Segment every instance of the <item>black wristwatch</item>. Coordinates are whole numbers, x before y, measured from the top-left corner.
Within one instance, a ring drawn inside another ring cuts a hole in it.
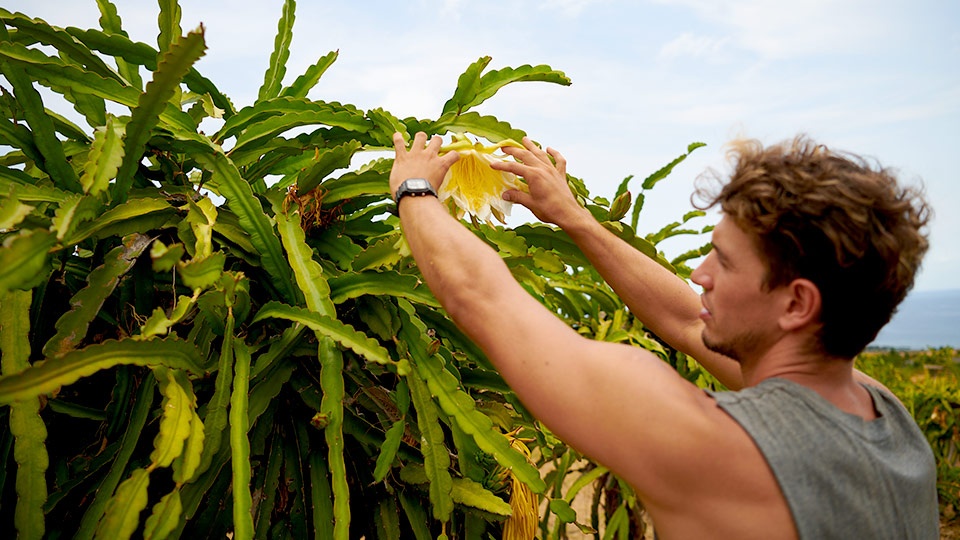
[[[403,181],[397,190],[395,196],[395,201],[397,205],[404,196],[422,196],[431,195],[437,198],[437,193],[433,188],[429,181],[423,178],[410,178]]]

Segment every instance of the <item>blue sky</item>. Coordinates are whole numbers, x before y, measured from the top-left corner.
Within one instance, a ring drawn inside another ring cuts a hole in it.
[[[363,108],[383,107],[400,117],[435,118],[454,89],[460,72],[483,55],[492,56],[491,68],[543,63],[565,72],[574,82],[568,87],[529,82],[509,86],[478,109],[528,132],[535,139],[560,150],[569,159],[568,172],[584,179],[593,194],[610,197],[624,176],[645,177],[684,151],[691,141],[707,142],[649,195],[641,219],[641,232],[655,231],[688,211],[695,178],[707,168],[725,171],[724,143],[735,136],[750,136],[771,144],[802,132],[832,147],[868,156],[899,170],[907,183],[923,182],[936,213],[931,230],[931,246],[916,290],[960,288],[953,276],[960,263],[960,188],[955,157],[960,153],[960,1],[822,0],[771,1],[765,0],[519,0],[306,1],[299,1],[287,77],[289,82],[329,50],[340,50],[340,57],[309,96],[318,99],[348,102]],[[272,47],[282,0],[181,0],[184,31],[204,23],[209,51],[197,67],[240,107],[254,102]],[[6,0],[5,7],[63,26],[97,27],[96,0]],[[156,44],[156,3],[148,0],[115,0],[126,29],[135,40]],[[672,255],[699,241],[673,240],[661,246]],[[515,211],[514,223],[531,217]],[[698,225],[717,221],[713,214]]]

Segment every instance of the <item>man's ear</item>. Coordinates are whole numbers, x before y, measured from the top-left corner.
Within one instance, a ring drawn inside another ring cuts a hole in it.
[[[818,287],[811,280],[801,278],[794,280],[784,288],[786,308],[779,318],[780,327],[786,331],[793,331],[808,325],[819,324],[822,305],[822,298]]]

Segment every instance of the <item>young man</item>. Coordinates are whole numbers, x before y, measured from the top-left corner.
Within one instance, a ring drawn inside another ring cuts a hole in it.
[[[645,349],[584,339],[531,297],[515,282],[499,255],[454,220],[434,196],[403,196],[424,179],[436,190],[458,154],[438,155],[441,139],[417,133],[409,151],[400,135],[395,135],[396,159],[390,179],[406,238],[428,285],[457,324],[481,347],[527,407],[559,437],[627,480],[644,502],[661,538],[937,538],[938,526],[934,459],[921,433],[899,401],[853,367],[852,359],[875,335],[910,288],[927,243],[920,231],[928,212],[920,196],[898,188],[893,177],[801,139],[769,150],[748,142],[737,147],[737,171],[709,205],[719,204],[725,215],[713,232],[713,249],[691,278],[703,288],[703,295],[601,227],[573,197],[567,185],[564,158],[554,150],[543,151],[525,138],[523,148],[504,148],[519,161],[493,165],[525,178],[530,192],[509,191],[504,197],[528,207],[539,219],[563,227],[633,312],[670,345],[696,358],[734,392],[709,394],[693,386]]]

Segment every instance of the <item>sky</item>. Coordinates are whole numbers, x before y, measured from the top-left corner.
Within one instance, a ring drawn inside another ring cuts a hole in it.
[[[285,83],[289,83],[325,53],[338,49],[339,57],[308,97],[350,103],[364,109],[382,107],[399,117],[436,118],[465,68],[482,56],[491,56],[490,69],[546,64],[569,75],[571,86],[532,82],[509,85],[475,110],[510,123],[543,144],[558,149],[568,160],[568,173],[583,179],[593,195],[611,198],[624,177],[635,175],[635,194],[642,179],[684,152],[691,142],[706,142],[647,195],[639,226],[641,233],[654,232],[692,209],[690,198],[697,178],[706,170],[727,171],[724,143],[736,137],[752,137],[770,145],[802,133],[835,149],[856,153],[898,170],[904,183],[923,186],[935,212],[930,231],[931,246],[914,290],[960,289],[954,277],[960,265],[960,186],[956,167],[960,138],[960,4],[951,0],[631,0],[410,0],[406,1],[299,0]],[[240,108],[254,103],[272,48],[283,0],[181,0],[184,32],[204,24],[208,52],[195,66]],[[4,7],[61,26],[98,28],[96,0],[5,0]],[[148,0],[114,0],[125,29],[136,40],[156,45],[158,4]],[[671,256],[708,240],[672,238],[659,246]],[[536,219],[517,206],[510,224]],[[714,213],[693,222],[699,227],[718,221]]]

